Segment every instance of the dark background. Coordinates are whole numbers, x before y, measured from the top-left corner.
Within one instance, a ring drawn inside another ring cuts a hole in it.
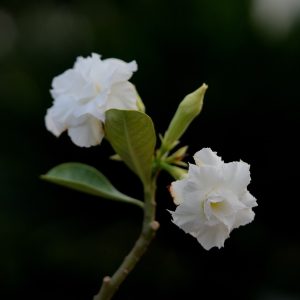
[[[126,0],[120,1],[34,1],[0,0],[0,7],[0,168],[0,299],[36,299],[89,300],[98,291],[102,277],[113,272],[131,247],[139,233],[142,217],[138,208],[92,197],[61,188],[41,181],[38,176],[61,162],[76,161],[90,164],[100,169],[121,191],[137,197],[141,197],[141,185],[122,163],[108,161],[113,152],[107,143],[90,149],[78,148],[72,144],[66,134],[57,139],[45,130],[44,115],[52,100],[49,93],[52,78],[72,66],[77,56],[86,56],[93,52],[101,53],[104,58],[115,57],[128,61],[135,59],[140,68],[131,80],[137,87],[158,132],[164,132],[180,100],[187,94],[206,82],[209,86],[203,111],[182,139],[182,144],[190,144],[188,161],[192,162],[191,156],[202,147],[210,147],[227,161],[242,159],[251,164],[252,181],[249,190],[258,200],[255,221],[249,225],[233,231],[224,248],[205,251],[196,241],[172,224],[167,209],[175,209],[167,189],[172,179],[164,173],[160,178],[158,197],[158,216],[161,226],[156,239],[143,259],[117,294],[116,299],[212,299],[287,300],[300,299],[299,276],[300,272],[299,201],[299,149],[295,147],[299,134],[299,93],[300,31],[299,20],[288,30],[275,32],[254,20],[251,1],[199,1]]]

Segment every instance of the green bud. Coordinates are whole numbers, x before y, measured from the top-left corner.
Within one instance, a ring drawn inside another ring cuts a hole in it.
[[[172,149],[182,135],[186,130],[190,124],[194,119],[201,111],[203,105],[203,101],[205,93],[208,87],[205,83],[200,88],[186,96],[179,105],[177,110],[165,134],[162,143],[162,148],[164,153]]]
[[[182,147],[177,150],[165,159],[165,161],[171,164],[181,165],[182,166],[186,166],[186,163],[182,162],[182,158],[183,160],[186,155],[186,151],[187,153],[188,146],[183,146],[185,147]]]
[[[162,169],[163,169],[169,173],[174,179],[178,180],[184,178],[187,174],[187,170],[176,166],[170,165],[166,163],[162,163],[164,164],[161,164]]]

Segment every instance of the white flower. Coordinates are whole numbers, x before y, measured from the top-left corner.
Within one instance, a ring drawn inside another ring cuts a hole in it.
[[[190,164],[187,176],[183,179],[173,182],[171,186],[171,193],[177,206],[176,210],[172,212],[173,222],[187,233],[195,237],[202,246],[207,250],[215,246],[219,248],[223,246],[225,240],[233,229],[251,222],[254,218],[253,206],[257,206],[256,199],[248,192],[247,187],[250,182],[250,176],[249,165],[241,161],[239,162],[224,163],[220,157],[209,148],[204,148],[196,153],[194,157],[196,165]]]
[[[58,137],[63,131],[67,130],[72,141],[77,145],[83,147],[89,147],[99,144],[104,136],[103,125],[105,121],[105,112],[112,108],[130,110],[137,110],[137,104],[138,96],[134,86],[128,81],[132,75],[137,69],[137,65],[135,61],[128,63],[118,59],[113,58],[102,60],[99,54],[93,54],[86,58],[78,57],[73,68],[66,71],[53,79],[52,85],[51,94],[54,99],[53,106],[47,110],[45,120],[47,129]]]

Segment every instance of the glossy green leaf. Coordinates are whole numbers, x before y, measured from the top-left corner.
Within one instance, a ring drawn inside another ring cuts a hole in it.
[[[41,178],[47,181],[89,194],[109,199],[116,200],[133,204],[143,207],[143,202],[132,198],[118,191],[102,173],[93,167],[84,164],[78,163],[64,163],[53,168],[47,173],[41,176]]]
[[[128,166],[131,170],[137,174],[144,184],[148,183],[151,177],[152,161],[155,147],[156,139],[154,128],[151,118],[142,112],[134,111],[110,109],[106,113],[105,130],[107,138],[116,152]]]

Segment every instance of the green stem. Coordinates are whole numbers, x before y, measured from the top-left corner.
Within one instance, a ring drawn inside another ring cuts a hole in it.
[[[103,278],[103,282],[101,288],[99,292],[94,298],[94,300],[107,300],[111,299],[118,289],[119,287],[136,265],[146,251],[155,234],[159,227],[159,223],[155,221],[156,203],[155,199],[156,183],[156,176],[154,176],[152,182],[147,185],[144,185],[144,198],[145,202],[144,209],[144,217],[142,229],[141,233],[138,239],[133,247],[129,253],[125,258],[122,263],[113,275],[112,277],[108,276]]]

